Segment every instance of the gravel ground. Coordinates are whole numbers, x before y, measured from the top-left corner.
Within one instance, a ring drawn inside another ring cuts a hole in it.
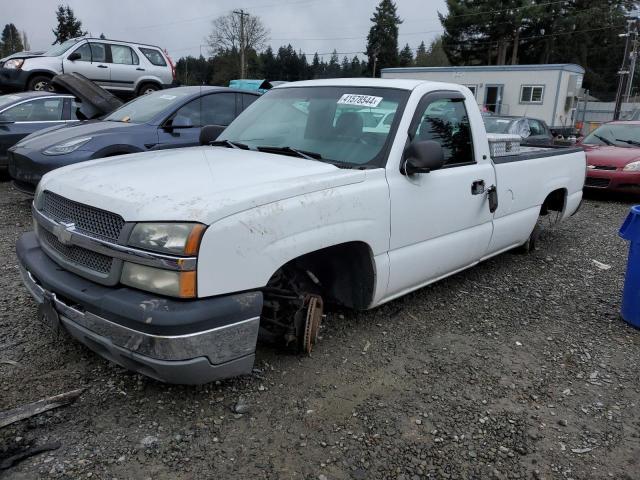
[[[60,449],[32,457],[0,474],[4,478],[131,478],[176,479],[207,478],[305,479],[540,478],[637,478],[640,425],[639,386],[640,335],[617,317],[626,261],[626,244],[616,235],[631,202],[608,198],[587,200],[578,214],[542,237],[538,251],[529,255],[506,254],[370,312],[334,312],[324,322],[322,340],[311,357],[298,357],[260,346],[253,375],[199,387],[167,386],[109,364],[67,337],[55,338],[36,321],[36,308],[20,282],[13,246],[19,235],[30,228],[29,201],[0,182],[0,254],[5,260],[0,278],[0,361],[13,360],[18,366],[0,362],[0,411],[81,387],[87,388],[76,403],[0,429],[0,460],[28,446],[60,440]],[[231,408],[239,402],[247,413],[235,414]],[[609,265],[609,270],[597,266],[593,260]]]

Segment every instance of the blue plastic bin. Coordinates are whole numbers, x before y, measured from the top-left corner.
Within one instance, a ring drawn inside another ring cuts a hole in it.
[[[622,302],[621,315],[624,320],[635,327],[640,329],[640,205],[632,207],[629,214],[620,229],[619,234],[623,239],[630,241],[630,245],[627,266],[625,282]]]

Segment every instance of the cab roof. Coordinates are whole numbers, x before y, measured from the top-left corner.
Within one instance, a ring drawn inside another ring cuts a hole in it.
[[[464,87],[456,84],[444,84],[441,82],[436,82],[412,79],[391,79],[369,78],[335,78],[331,79],[311,80],[292,82],[274,87],[274,89],[301,87],[326,86],[341,86],[364,87],[392,88],[406,90],[412,90],[420,85],[429,84],[436,86],[446,85],[453,90],[460,90]]]

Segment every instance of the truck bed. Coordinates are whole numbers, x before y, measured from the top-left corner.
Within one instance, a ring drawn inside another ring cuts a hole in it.
[[[519,153],[513,155],[499,156],[492,158],[494,164],[499,164],[522,161],[569,154],[583,151],[583,147],[549,146],[533,146],[521,145]]]

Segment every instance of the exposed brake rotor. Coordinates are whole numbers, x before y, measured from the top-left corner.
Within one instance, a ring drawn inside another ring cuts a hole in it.
[[[306,315],[301,345],[302,352],[308,354],[312,352],[313,346],[317,343],[323,312],[323,301],[321,297],[317,295],[309,294],[304,298],[303,308],[306,308]]]

